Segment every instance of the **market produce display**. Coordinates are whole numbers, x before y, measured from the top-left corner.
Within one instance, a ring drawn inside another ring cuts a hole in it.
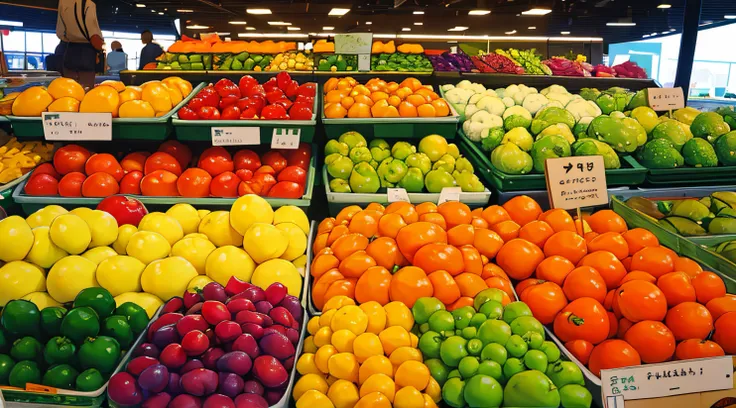
[[[250,75],[242,76],[237,84],[226,78],[221,79],[213,85],[211,84],[203,89],[183,107],[178,112],[179,119],[186,120],[251,120],[255,119],[274,120],[312,120],[314,103],[317,87],[315,83],[298,84],[287,72],[282,71],[261,85]]]
[[[355,71],[358,69],[357,60],[357,55],[328,54],[316,55],[316,62],[317,60],[316,69],[318,71],[330,71],[334,72],[341,71]]]
[[[329,187],[332,192],[343,193],[375,193],[382,189],[397,187],[403,188],[410,193],[439,193],[445,187],[461,187],[463,192],[482,192],[486,189],[474,173],[473,165],[466,158],[461,156],[456,145],[448,142],[444,137],[437,135],[425,136],[417,145],[404,141],[395,142],[392,146],[385,139],[374,139],[369,142],[358,132],[346,132],[337,139],[329,140],[325,146],[325,168],[330,177]]]
[[[321,316],[313,316],[307,326],[309,337],[305,338],[303,354],[296,361],[296,368],[301,377],[296,381],[292,394],[297,408],[322,407],[346,408],[391,407],[434,407],[442,400],[440,385],[431,375],[430,367],[423,363],[423,355],[418,348],[419,340],[414,331],[415,321],[411,311],[405,304],[397,301],[382,305],[374,301],[363,303],[358,307],[350,297],[338,296],[328,301]]]
[[[136,151],[117,157],[107,152],[92,153],[82,146],[69,143],[55,151],[52,162],[39,166],[25,184],[24,193],[31,196],[98,197],[108,197],[116,194],[196,198],[203,197],[236,197],[251,194],[274,198],[301,198],[304,194],[312,154],[310,145],[303,143],[296,150],[270,150],[260,153],[250,149],[241,149],[231,152],[222,147],[209,147],[195,157],[189,147],[179,142],[172,140],[162,143],[156,152]]]
[[[150,81],[140,86],[127,86],[120,81],[106,80],[86,92],[80,84],[70,78],[56,78],[46,87],[34,86],[22,91],[14,100],[12,106],[12,115],[23,117],[40,117],[42,112],[111,113],[113,118],[152,118],[164,115],[170,111],[193,91],[191,83],[179,77],[168,77],[160,81]]]
[[[121,196],[106,197],[96,209],[76,208],[69,211],[59,206],[49,205],[24,219],[16,215],[0,220],[0,261],[6,262],[0,269],[0,306],[14,299],[30,300],[42,308],[71,302],[83,288],[102,287],[111,293],[117,304],[132,302],[144,308],[151,317],[162,303],[190,288],[201,288],[212,281],[225,285],[232,276],[262,288],[278,282],[286,286],[290,295],[299,297],[301,293],[309,224],[306,214],[299,207],[285,206],[274,210],[266,200],[256,195],[246,195],[236,200],[229,211],[198,210],[188,204],[177,204],[164,213],[147,211],[138,200]]]
[[[452,53],[445,51],[438,54],[429,54],[428,57],[435,71],[446,72],[476,72],[478,71],[474,66],[470,57],[459,49],[457,53]]]
[[[35,142],[18,142],[17,138],[13,137],[0,146],[0,186],[13,181],[21,177],[31,171],[38,166],[51,160],[54,149],[53,143]]]
[[[406,117],[444,117],[451,114],[450,109],[446,101],[435,93],[430,86],[424,85],[416,78],[407,78],[400,83],[388,82],[378,78],[371,79],[364,85],[358,83],[353,77],[337,78],[332,77],[324,84],[324,117],[329,119],[344,118],[369,118]]]
[[[736,193],[729,191],[720,191],[699,199],[665,200],[657,201],[639,197],[633,197],[626,201],[626,205],[640,212],[657,220],[659,225],[666,229],[683,236],[695,236],[729,234],[736,234]]]
[[[21,92],[12,92],[4,93],[2,89],[0,89],[0,116],[11,115],[12,111],[12,105],[15,99]]]
[[[126,302],[116,306],[116,302],[107,290],[98,287],[84,289],[77,294],[69,311],[60,305],[40,307],[28,300],[13,300],[5,304],[0,322],[0,386],[9,386],[25,389],[32,384],[40,384],[62,390],[74,390],[84,392],[96,391],[106,383],[124,355],[148,324],[149,318],[144,309],[134,303]]]
[[[287,293],[287,288],[279,283],[273,283],[264,289],[232,278],[225,287],[214,281],[206,285],[201,292],[186,291],[182,296],[173,297],[164,305],[160,315],[147,330],[145,342],[136,349],[124,372],[117,373],[109,380],[108,395],[110,400],[122,406],[185,406],[266,408],[275,404],[283,397],[293,367],[300,338],[304,311],[297,298]]]

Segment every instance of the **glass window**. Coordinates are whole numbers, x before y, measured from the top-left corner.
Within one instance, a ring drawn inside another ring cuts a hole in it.
[[[26,52],[43,52],[42,33],[38,32],[32,32],[28,31],[26,34]]]
[[[45,54],[50,54],[54,53],[56,48],[60,42],[55,33],[43,33],[43,50]]]
[[[25,31],[14,31],[9,31],[9,35],[3,37],[3,41],[4,49],[8,51],[25,51]]]

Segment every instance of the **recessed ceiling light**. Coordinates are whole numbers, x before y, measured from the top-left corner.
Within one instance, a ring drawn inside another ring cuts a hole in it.
[[[372,25],[372,22],[370,21],[366,21],[365,24],[368,25]]]
[[[291,26],[287,27],[287,30],[290,31],[298,31],[302,30],[298,27],[294,27]]]
[[[535,26],[530,26],[529,25],[528,30],[536,30],[537,27]]]
[[[187,9],[177,9],[177,12],[182,13],[193,13],[194,11],[195,10]]]
[[[426,13],[423,11],[413,11],[413,14],[416,15],[422,15]]]
[[[513,31],[508,31],[504,33],[507,35],[512,35],[516,33],[517,31],[515,30],[511,30]]]
[[[671,4],[668,4],[665,3],[658,5],[657,8],[662,9],[668,9],[672,7]]]
[[[561,31],[560,34],[563,35],[569,35],[570,33],[570,31]]]
[[[491,13],[491,10],[477,9],[475,10],[470,10],[468,13],[468,15],[479,16],[487,15]]]
[[[245,21],[229,21],[229,24],[234,25],[245,25],[248,23]]]
[[[154,13],[157,11],[152,9],[150,10],[153,14]]]
[[[215,33],[219,36],[228,36],[232,33],[228,32],[217,32]]]
[[[677,30],[674,28],[672,28],[668,31],[670,32],[674,32]]]
[[[736,19],[736,15],[724,15],[724,18],[727,19]]]
[[[254,27],[248,26],[250,27],[246,27],[247,32],[248,31],[253,31],[257,29]]]
[[[272,14],[271,10],[266,8],[255,8],[251,9],[246,9],[247,14],[261,15]]]
[[[164,12],[158,12],[158,15],[164,15]]]
[[[137,6],[135,7],[140,8],[145,8],[146,6],[145,4],[139,3],[135,5]]]
[[[326,31],[332,31],[336,28],[333,26],[323,26],[323,30]]]
[[[348,13],[351,10],[348,8],[332,8],[328,14],[330,16],[342,16]]]
[[[469,27],[465,26],[456,26],[453,28],[447,30],[450,31],[465,31],[469,29]]]
[[[402,27],[402,31],[409,32],[407,31],[411,31],[411,28],[404,27],[403,29]]]
[[[268,25],[277,26],[291,26],[292,24],[292,23],[281,21],[270,21],[269,20]]]
[[[608,26],[618,26],[622,27],[631,26],[636,26],[636,23],[634,22],[609,22],[605,24]]]
[[[423,26],[423,22],[414,22],[413,24],[416,26]]]
[[[532,8],[532,9],[525,11],[524,10],[521,14],[523,15],[532,16],[542,16],[551,13],[552,9],[536,8]]]
[[[195,25],[197,24],[193,25],[186,26],[187,29],[200,30],[211,28],[209,26],[201,25]]]

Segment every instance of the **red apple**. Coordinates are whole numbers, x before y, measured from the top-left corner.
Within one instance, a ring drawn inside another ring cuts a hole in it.
[[[125,224],[129,224],[137,227],[142,219],[148,212],[143,203],[136,199],[122,195],[114,195],[104,199],[98,204],[96,209],[104,211],[112,215],[117,220],[119,227]]]

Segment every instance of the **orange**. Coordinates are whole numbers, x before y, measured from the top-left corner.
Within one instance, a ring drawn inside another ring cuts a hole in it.
[[[389,98],[389,96],[386,92],[380,91],[376,91],[372,93],[371,92],[370,97],[373,102],[376,102],[380,100],[385,100]]]
[[[568,231],[561,231],[551,236],[546,242],[544,246],[544,252],[546,256],[558,255],[566,258],[576,265],[587,253],[587,248],[585,240],[581,236],[574,232]]]
[[[502,207],[506,210],[513,221],[522,226],[537,219],[542,213],[541,207],[539,205],[535,200],[528,196],[524,195],[520,195],[513,198],[502,205]]]
[[[384,98],[383,100],[379,100],[371,107],[371,111],[372,117],[382,117],[385,112],[389,106],[387,101]]]
[[[353,105],[355,103],[355,99],[353,97],[349,96],[345,96],[338,102],[346,109],[350,109]]]
[[[613,231],[618,232],[622,234],[628,230],[628,228],[624,219],[613,211],[607,209],[598,211],[585,219],[585,220],[593,231],[602,234],[606,232]]]
[[[352,90],[350,93],[350,96],[364,95],[366,96],[370,95],[370,91],[366,86],[362,85],[356,85]]]
[[[338,78],[334,77],[333,77],[324,83],[324,92],[327,93],[337,88],[338,82]]]
[[[498,234],[504,242],[507,242],[518,237],[520,230],[520,226],[515,222],[511,220],[506,220],[490,226],[490,229]]]
[[[692,285],[694,286],[698,303],[707,304],[710,300],[727,295],[726,294],[726,288],[724,282],[719,276],[712,272],[702,272],[692,279]]]
[[[396,91],[400,87],[398,83],[392,81],[386,84],[386,88],[389,93],[392,93]]]
[[[370,106],[372,106],[374,103],[369,96],[363,95],[364,94],[360,94],[352,97],[355,99],[355,103],[361,103]]]
[[[550,237],[555,234],[554,230],[544,221],[540,221],[533,221],[523,226],[519,231],[519,238],[528,240],[541,248]]]
[[[685,257],[677,257],[674,262],[674,271],[681,271],[687,273],[692,279],[699,273],[703,272],[702,267],[696,262],[689,258]]]
[[[431,102],[431,103],[434,108],[435,108],[436,116],[439,117],[444,117],[449,115],[450,111],[449,107],[447,103],[444,99],[436,99]]]
[[[459,247],[465,245],[473,245],[474,239],[475,229],[471,225],[465,224],[461,224],[453,227],[447,231],[448,240],[448,244]]]
[[[178,87],[173,87],[175,86],[170,87],[163,83],[161,85],[166,89],[169,94],[171,101],[172,106],[176,106],[177,105],[182,101],[184,96],[183,97],[182,93]]]
[[[400,117],[399,111],[398,111],[396,107],[392,106],[389,106],[384,109],[381,117]]]
[[[401,98],[395,95],[391,95],[388,99],[388,101],[391,106],[398,107],[401,102]]]
[[[551,256],[542,261],[536,268],[536,278],[553,282],[560,286],[562,286],[567,276],[575,267],[569,260],[561,256]]]
[[[410,88],[406,87],[401,87],[403,88],[395,89],[394,94],[403,100],[407,98],[408,96],[413,94],[413,92]]]
[[[78,100],[70,96],[65,96],[55,100],[47,108],[48,112],[78,112],[80,103]]]
[[[332,103],[341,102],[341,101],[344,97],[349,96],[348,93],[343,90],[334,90],[330,91],[326,94],[324,99],[325,103]]]
[[[190,82],[181,78],[176,76],[171,76],[173,77],[168,77],[160,81],[165,85],[170,88],[177,88],[181,93],[185,97],[189,95],[193,89],[193,88]],[[129,86],[125,88],[131,88]]]
[[[428,99],[428,103],[439,98],[439,96],[434,92],[428,88],[423,87],[415,91],[415,94],[418,94],[423,96]]]
[[[79,112],[108,113],[112,113],[113,118],[118,116],[119,98],[119,94],[114,88],[104,85],[99,85],[88,92],[83,99],[80,105]],[[170,97],[166,89],[161,86],[156,84],[152,84],[147,87],[143,94],[145,99],[146,95],[151,99],[156,101],[161,109],[168,107],[166,111],[171,110],[171,102]],[[151,103],[156,112],[163,110],[157,110],[153,103]],[[150,92],[146,93],[150,88]]]
[[[656,236],[648,230],[641,228],[634,228],[623,233],[622,236],[627,242],[629,249],[629,255],[633,255],[644,247],[654,247],[659,246],[659,242]]]
[[[415,206],[415,210],[417,211],[418,215],[421,215],[427,213],[432,213],[437,212],[437,205],[431,202],[424,202]]]
[[[428,103],[424,103],[426,104],[419,105],[417,109],[418,115],[420,117],[435,117],[436,115],[436,111],[432,104]]]
[[[80,102],[84,98],[85,92],[82,86],[73,79],[65,78],[56,78],[48,85],[47,92],[55,99],[59,99],[63,97],[71,97]]]
[[[555,231],[553,232],[559,232],[564,230],[576,232],[573,218],[566,210],[562,209],[552,209],[542,213],[537,220],[544,221]]]
[[[99,85],[103,85],[110,86],[116,90],[117,92],[121,92],[125,90],[125,86],[123,82],[114,80],[104,80],[106,81],[102,81]]]
[[[333,104],[326,105],[324,113],[326,118],[344,118],[348,112],[346,108],[339,103],[331,103]]]
[[[119,92],[120,104],[122,104],[130,100],[137,100],[141,99],[142,95],[142,89],[137,86],[127,86],[124,91]]]
[[[660,246],[656,247],[645,247],[633,255],[630,267],[630,270],[638,270],[650,273],[653,277],[658,278],[667,273],[674,271],[674,260],[669,251],[663,247]]]
[[[471,211],[467,205],[463,203],[455,201],[448,201],[439,205],[437,209],[439,214],[440,214],[445,218],[448,228],[452,228],[458,225],[470,223],[472,217],[470,213]]]
[[[512,220],[505,208],[498,205],[492,205],[481,211],[481,216],[491,227],[498,223],[503,222],[501,221]]]
[[[400,83],[400,87],[407,87],[411,89],[412,91],[416,91],[423,87],[422,83],[417,78],[409,77],[405,79]]]
[[[13,102],[12,107],[12,114],[16,116],[24,116],[28,117],[35,116],[41,116],[42,112],[46,111],[47,107],[53,102],[53,98],[46,89],[40,86],[35,86],[25,90],[18,95]]]
[[[620,260],[629,256],[629,251],[628,244],[621,234],[617,232],[607,232],[602,234],[598,235],[588,242],[588,248],[589,252],[592,252],[600,250],[606,250],[611,252]]]
[[[152,106],[148,102],[141,100],[131,100],[122,104],[119,109],[119,118],[151,118],[155,117],[155,113]]]
[[[521,280],[529,278],[534,272],[539,264],[544,260],[544,254],[540,248],[528,241],[521,239],[513,239],[505,244],[499,251],[496,256],[496,262],[507,274],[511,279]]]
[[[168,112],[174,105],[175,100],[173,100],[168,88],[161,84],[150,84],[143,88],[142,99],[150,103],[155,112]],[[94,91],[104,86],[98,86],[92,90],[85,96],[85,100]],[[84,110],[85,101],[83,100],[80,110]]]
[[[404,101],[399,106],[399,113],[401,117],[417,117],[418,113],[416,107],[412,104],[408,102]]]
[[[411,94],[405,98],[405,100],[413,105],[418,106],[430,102],[424,96],[417,94]]]
[[[346,90],[350,91],[354,85],[351,81],[352,78],[348,77],[347,78],[343,78],[338,81],[337,85],[337,89],[340,90]]]

